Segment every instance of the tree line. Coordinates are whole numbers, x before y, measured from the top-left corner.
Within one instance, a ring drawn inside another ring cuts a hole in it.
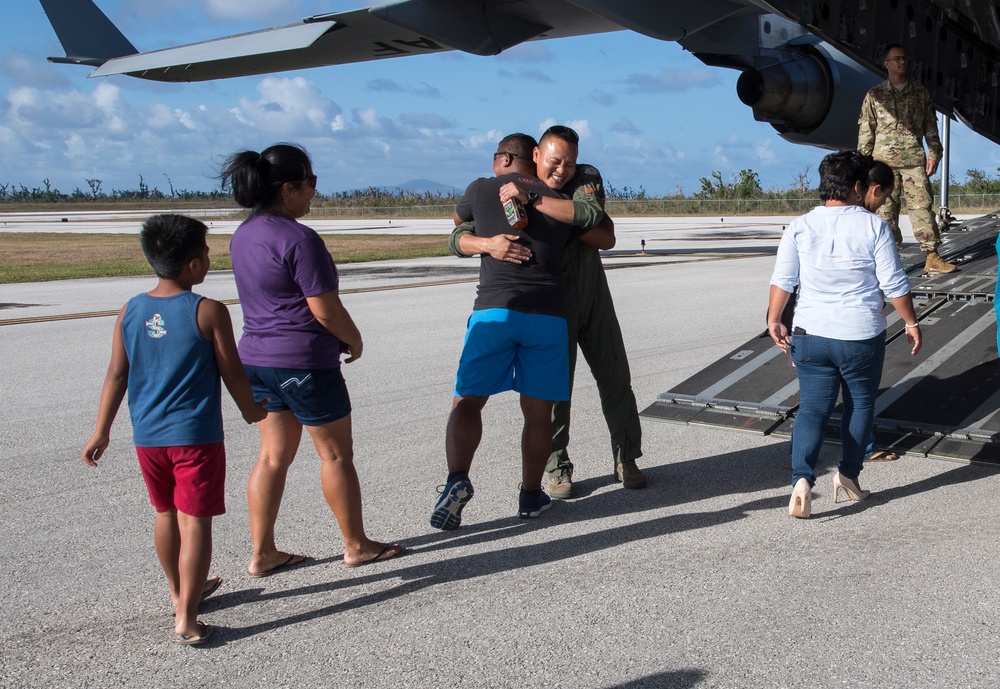
[[[88,188],[75,187],[71,193],[65,193],[54,187],[46,177],[39,186],[0,182],[0,204],[28,204],[110,202],[192,202],[222,204],[231,203],[231,195],[221,190],[199,191],[175,188],[166,174],[168,191],[150,185],[140,174],[137,188],[104,190],[102,180],[94,178],[84,180]],[[792,199],[815,198],[817,194],[808,165],[787,188],[763,188],[758,173],[751,169],[743,169],[727,178],[719,170],[712,171],[709,176],[700,178],[698,191],[687,196],[678,185],[673,194],[656,195],[648,193],[642,185],[638,188],[606,186],[606,197],[610,201],[683,200],[715,200]],[[407,207],[455,204],[462,193],[418,192],[370,186],[366,188],[326,194],[317,192],[313,206],[333,208],[382,207]],[[993,177],[981,169],[968,169],[963,183],[950,178],[949,190],[951,194],[1000,194],[1000,176]],[[940,178],[931,182],[935,195],[940,192]]]

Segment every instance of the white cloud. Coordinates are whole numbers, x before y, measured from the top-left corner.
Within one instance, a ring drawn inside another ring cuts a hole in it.
[[[635,73],[628,76],[625,80],[629,92],[635,94],[670,93],[684,92],[697,88],[704,88],[714,86],[720,82],[717,72],[706,67],[688,69],[663,69],[656,75]]]
[[[500,70],[497,75],[504,79],[510,79],[532,81],[543,83],[553,83],[554,81],[550,76],[540,69],[533,67],[523,67],[515,73],[508,70]]]
[[[374,132],[381,132],[382,124],[375,108],[360,108],[353,111],[354,120],[364,129]]]
[[[385,78],[379,78],[366,82],[366,89],[373,92],[406,93],[423,97],[434,98],[440,98],[442,95],[439,89],[424,82],[417,86],[405,86],[396,81]]]
[[[190,113],[176,108],[173,112],[179,123],[186,128],[192,130],[197,129],[193,118]]]
[[[773,141],[770,139],[763,139],[758,141],[754,145],[754,153],[758,161],[764,165],[772,165],[777,159],[777,155],[773,148]]]
[[[68,81],[63,75],[51,69],[43,63],[36,60],[29,59],[23,55],[7,53],[0,60],[0,74],[15,84],[40,88],[64,88],[68,86]]]
[[[423,129],[431,130],[450,129],[455,127],[456,123],[452,120],[436,113],[402,113],[399,117],[401,123]]]
[[[629,118],[625,118],[613,124],[610,128],[613,131],[621,134],[638,135],[639,131]]]
[[[730,169],[734,166],[727,152],[728,147],[718,144],[711,149],[709,158],[713,166],[726,170]]]
[[[539,124],[537,132],[539,137],[550,127],[557,124],[567,126],[575,130],[580,137],[581,145],[588,139],[592,138],[593,134],[590,124],[587,119],[558,121],[551,117],[545,119]]]
[[[472,151],[480,151],[485,148],[491,148],[503,138],[506,134],[502,130],[494,129],[490,129],[483,134],[473,135],[468,139],[468,148]]]
[[[552,62],[556,59],[553,53],[546,44],[539,42],[527,42],[515,46],[506,50],[494,59],[499,61],[522,62],[532,64],[541,62],[546,63]]]
[[[85,159],[88,153],[88,148],[86,142],[80,134],[75,133],[69,135],[65,141],[64,155],[70,159],[76,159],[80,160]]]
[[[301,77],[290,78],[269,76],[262,79],[257,87],[259,99],[240,98],[238,108],[233,111],[241,123],[260,130],[270,132],[272,137],[297,137],[313,135],[323,131],[329,131],[343,111],[336,103],[324,96],[316,84]]]

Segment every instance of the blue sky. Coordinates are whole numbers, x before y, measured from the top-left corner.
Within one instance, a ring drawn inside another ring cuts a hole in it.
[[[581,132],[581,161],[598,165],[611,187],[643,189],[652,194],[698,191],[698,180],[719,169],[727,180],[743,167],[757,171],[765,187],[789,188],[808,165],[813,184],[823,150],[786,143],[735,97],[736,71],[709,68],[675,44],[628,32],[528,43],[491,58],[451,53],[194,84],[163,84],[124,77],[87,79],[90,68],[46,63],[45,56],[64,54],[37,0],[5,0],[0,17],[0,184],[41,186],[43,178],[64,192],[88,188],[86,179],[101,179],[103,190],[138,188],[140,174],[151,187],[199,190],[218,188],[214,176],[223,157],[242,148],[258,150],[276,141],[297,141],[311,151],[321,192],[394,185],[420,177],[462,188],[474,177],[487,175],[496,140],[517,130],[536,135],[551,123],[569,124]],[[96,0],[98,4],[139,50],[150,50],[300,21],[305,16],[366,6],[362,2],[326,0]],[[997,176],[1000,148],[956,123],[952,125],[951,177],[962,182],[969,167]]]

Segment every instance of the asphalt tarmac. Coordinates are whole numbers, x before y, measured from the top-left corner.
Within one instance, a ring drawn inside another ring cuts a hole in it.
[[[229,399],[225,403],[228,462],[227,514],[216,520],[213,572],[226,580],[202,606],[202,619],[219,628],[208,645],[192,648],[174,645],[168,592],[151,543],[153,515],[136,462],[124,408],[99,469],[84,466],[78,456],[94,425],[98,397],[108,359],[112,316],[100,316],[153,284],[148,277],[0,286],[0,443],[0,510],[3,520],[0,554],[0,687],[552,687],[599,688],[997,687],[1000,597],[996,499],[1000,476],[995,468],[909,457],[866,467],[860,482],[873,493],[867,502],[833,504],[831,482],[839,448],[824,449],[811,520],[789,518],[789,446],[785,440],[643,420],[646,490],[626,491],[613,482],[608,439],[593,382],[582,361],[577,372],[571,447],[578,492],[535,520],[517,520],[520,411],[513,393],[499,395],[485,407],[483,440],[471,474],[477,491],[457,532],[433,531],[426,520],[445,476],[444,433],[464,327],[474,299],[476,260],[448,258],[344,267],[343,298],[365,337],[364,357],[344,368],[354,407],[355,451],[370,536],[404,543],[410,554],[395,560],[348,571],[341,565],[342,540],[320,491],[316,453],[306,439],[290,474],[278,526],[279,546],[314,557],[310,563],[263,580],[246,577],[249,548],[245,485],[259,442]],[[648,227],[646,256],[626,245],[605,259],[627,345],[639,407],[762,331],[775,243],[754,219],[712,241],[704,236],[668,242]],[[230,273],[214,273],[199,291],[220,300],[236,297]],[[239,328],[240,307],[229,307]]]

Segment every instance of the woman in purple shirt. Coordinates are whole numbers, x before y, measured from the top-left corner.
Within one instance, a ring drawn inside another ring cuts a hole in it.
[[[238,347],[257,400],[269,399],[267,418],[258,424],[262,442],[259,457],[250,475],[247,487],[253,554],[247,571],[251,577],[264,577],[306,561],[308,556],[277,550],[274,531],[287,473],[306,427],[322,460],[321,477],[323,493],[339,524],[345,541],[344,565],[352,567],[393,558],[405,552],[402,546],[371,541],[364,532],[359,479],[354,466],[350,400],[340,368],[340,354],[345,353],[349,364],[362,356],[362,337],[339,297],[338,271],[319,234],[296,220],[309,212],[317,181],[307,152],[297,145],[279,144],[260,152],[244,151],[230,156],[222,170],[223,186],[231,186],[236,201],[251,212],[232,237],[230,248],[235,278],[244,318],[243,334]]]

